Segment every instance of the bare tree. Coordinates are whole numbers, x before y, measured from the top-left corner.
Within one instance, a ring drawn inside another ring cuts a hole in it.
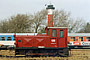
[[[83,29],[83,27],[85,24],[84,20],[79,18],[76,19],[76,20],[72,18],[71,19],[70,12],[67,12],[63,10],[60,11],[56,10],[55,12],[54,10],[53,18],[54,22],[54,26],[63,27],[68,27],[69,28],[69,32],[78,32],[82,27]]]
[[[24,14],[17,14],[16,16],[12,16],[7,20],[2,21],[0,24],[0,32],[18,32],[16,33],[20,32],[18,33],[22,32],[20,33],[25,32],[36,32],[34,33],[41,32],[39,33],[43,32],[44,33],[45,32],[45,28],[48,24],[47,21],[48,23],[47,11],[46,10],[43,10],[39,11],[33,14],[28,15]],[[85,23],[83,19],[79,19],[77,18],[76,20],[72,18],[71,19],[70,12],[67,12],[63,10],[57,11],[59,10],[55,10],[53,14],[53,26],[60,27],[69,27],[69,26],[72,28],[69,28],[69,32],[78,32],[82,27],[83,29],[84,23]]]
[[[32,24],[32,28],[34,28],[36,34],[40,28],[41,27],[45,27],[43,25],[47,24],[46,23],[46,16],[47,14],[46,10],[40,10],[42,11],[38,11],[38,12],[34,14],[32,18],[33,18],[32,21],[33,21]]]
[[[55,26],[55,27],[71,27],[69,28],[69,32],[78,32],[80,29],[83,28],[84,24],[85,23],[83,19],[78,18],[75,20],[75,19],[71,18],[70,14],[71,15],[70,12],[67,12],[63,10],[60,10],[60,11],[56,10],[53,12],[53,26]],[[35,18],[33,19],[34,25],[33,25],[35,29],[36,34],[38,30],[40,29],[41,32],[45,32],[45,28],[48,24],[46,20],[49,20],[47,19],[47,14],[46,14],[46,11],[44,10],[41,11],[41,12],[39,12],[34,15]],[[44,15],[43,15],[43,12],[44,12]],[[44,11],[42,12],[42,11]],[[45,17],[43,18],[43,17]],[[41,15],[40,15],[41,14]],[[42,17],[42,18],[41,17]],[[45,22],[46,21],[46,22]]]
[[[79,30],[79,33],[90,33],[90,23],[88,22],[89,23],[85,24],[83,28]]]
[[[69,32],[77,32],[85,26],[85,21],[83,19],[77,18],[76,20],[70,19],[72,20],[68,21],[68,25],[70,28],[69,27]]]
[[[0,33],[5,33],[9,32],[9,24],[7,20],[4,20],[0,22]]]
[[[16,16],[12,16],[7,20],[1,22],[1,26],[0,27],[2,29],[0,29],[3,34],[3,32],[12,33],[19,33],[26,32],[30,32],[30,17],[29,19],[30,16],[23,14],[17,14]]]
[[[68,21],[70,17],[70,13],[63,10],[58,11],[59,10],[54,11],[53,15],[54,25],[55,26],[60,26],[58,27],[66,26],[64,27],[68,26]]]

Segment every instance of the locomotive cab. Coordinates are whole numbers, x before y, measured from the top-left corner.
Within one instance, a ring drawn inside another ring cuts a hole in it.
[[[49,37],[50,35],[51,44],[58,44],[57,46],[58,48],[62,48],[65,47],[63,48],[68,47],[67,36],[67,27],[47,27],[46,29],[46,33]]]
[[[68,34],[67,29],[68,31],[67,27],[47,27],[46,30],[46,35],[50,37],[51,44],[52,48],[53,46],[55,50],[56,47],[59,54],[60,55],[65,56],[65,55],[68,56],[69,54],[68,44],[67,39],[67,32]],[[63,54],[64,55],[62,55],[62,54]]]

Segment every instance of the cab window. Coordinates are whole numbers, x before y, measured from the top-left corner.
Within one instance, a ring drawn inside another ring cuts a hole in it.
[[[5,37],[1,37],[1,41],[5,41]]]
[[[64,37],[63,34],[63,30],[60,30],[60,37]]]
[[[52,30],[52,37],[56,37],[57,32],[55,31],[57,30]]]
[[[48,36],[49,34],[49,28],[48,30]]]

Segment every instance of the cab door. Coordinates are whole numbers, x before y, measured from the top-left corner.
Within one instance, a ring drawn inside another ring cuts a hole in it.
[[[57,47],[57,29],[52,29],[52,32],[50,40],[50,46],[53,47]]]
[[[58,30],[58,35],[59,35],[57,39],[58,39],[58,47],[61,48],[67,47],[67,29],[62,29]]]

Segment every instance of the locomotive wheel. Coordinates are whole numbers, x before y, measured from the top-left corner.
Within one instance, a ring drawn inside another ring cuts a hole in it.
[[[69,49],[61,49],[63,50],[58,50],[58,55],[62,57],[68,57],[69,55]]]
[[[15,51],[15,56],[25,56],[26,54],[25,55],[25,50],[21,50],[17,49]]]

